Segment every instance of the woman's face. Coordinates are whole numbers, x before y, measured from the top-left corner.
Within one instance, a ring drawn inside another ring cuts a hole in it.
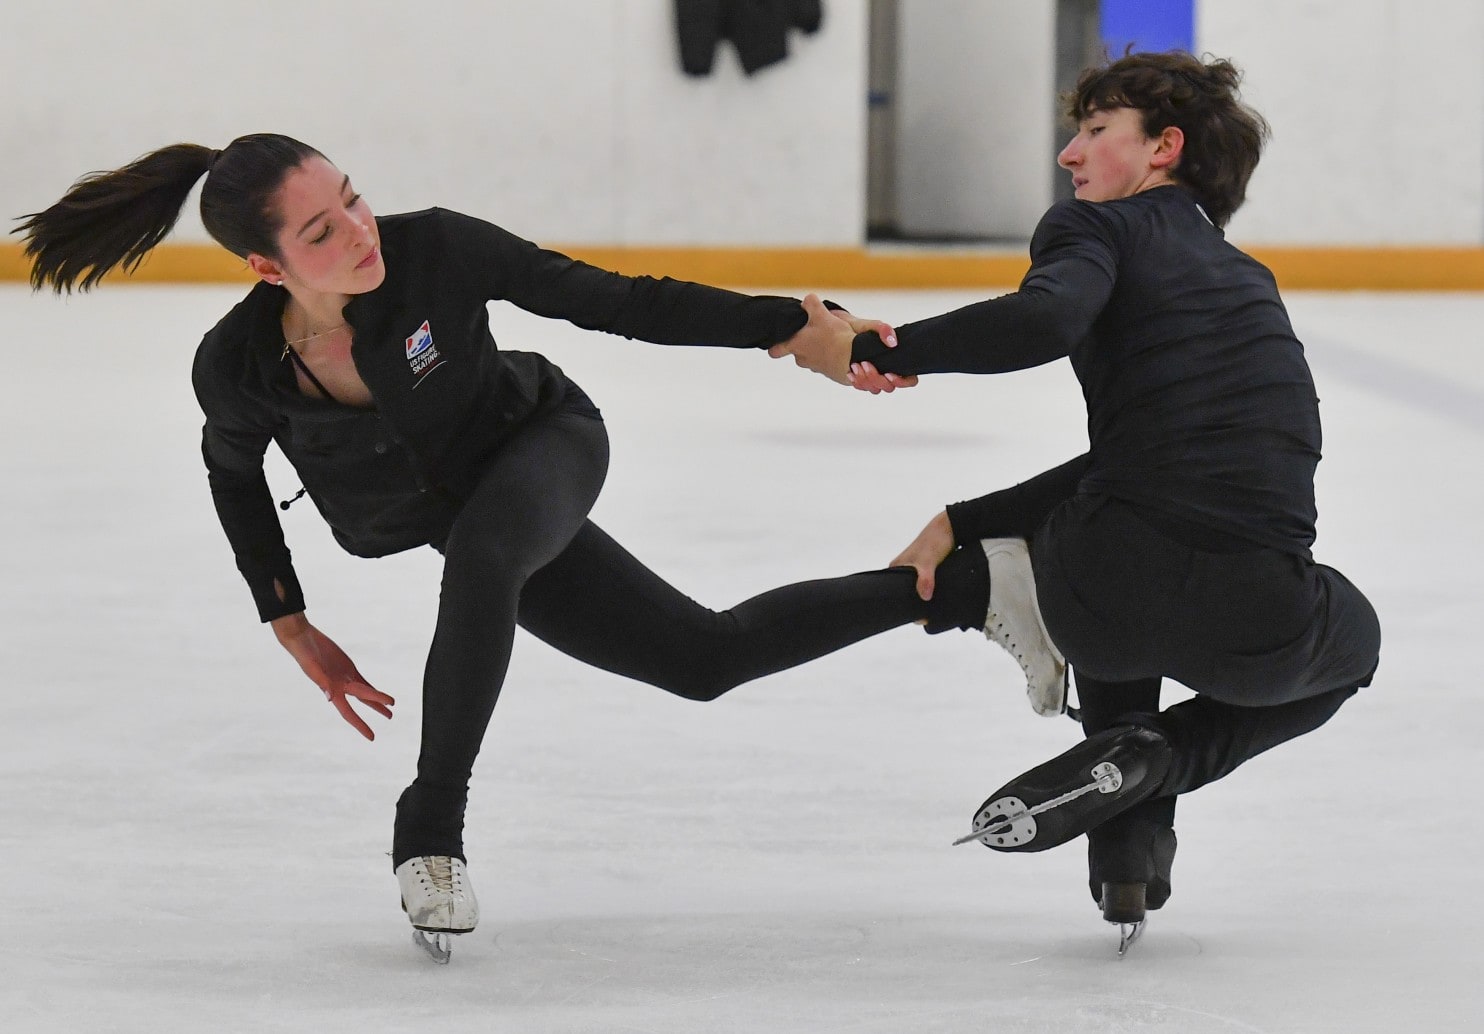
[[[1072,173],[1075,198],[1090,201],[1108,201],[1131,196],[1143,190],[1173,182],[1169,172],[1178,158],[1184,136],[1178,128],[1170,127],[1154,138],[1145,135],[1141,112],[1135,108],[1120,107],[1093,111],[1079,122],[1077,133],[1057,157],[1058,164]]]
[[[322,157],[312,156],[286,175],[275,199],[281,225],[277,239],[278,250],[277,277],[260,272],[264,279],[320,293],[354,295],[373,290],[383,282],[386,272],[381,253],[378,227],[367,202],[353,190],[348,176]]]

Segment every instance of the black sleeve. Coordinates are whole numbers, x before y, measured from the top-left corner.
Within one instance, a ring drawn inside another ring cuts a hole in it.
[[[958,545],[984,538],[1013,537],[1031,539],[1053,510],[1075,494],[1089,463],[1089,454],[1084,454],[1019,484],[972,500],[949,504],[947,512]]]
[[[898,347],[889,349],[873,331],[856,335],[851,362],[869,361],[881,371],[907,375],[929,373],[1000,373],[1029,368],[1064,357],[1086,335],[1111,294],[1117,271],[1116,244],[1111,230],[1090,203],[1071,201],[1055,205],[1040,222],[1031,243],[1032,264],[1017,291],[897,328]]]
[[[213,502],[240,572],[248,584],[262,622],[305,610],[305,603],[263,470],[263,458],[273,434],[261,419],[256,420],[239,393],[199,353],[192,378],[198,401],[206,417],[201,445]]]
[[[721,37],[723,0],[675,0],[675,18],[682,71],[691,76],[704,76],[711,74],[716,48]]]
[[[798,299],[773,296],[751,296],[705,285],[665,278],[633,277],[607,271],[531,243],[485,221],[453,212],[441,211],[445,245],[460,276],[468,278],[469,287],[490,300],[505,300],[538,315],[566,320],[580,327],[661,344],[763,349],[791,337],[808,319]]]

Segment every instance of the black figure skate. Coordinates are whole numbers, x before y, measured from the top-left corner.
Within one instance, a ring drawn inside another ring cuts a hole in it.
[[[978,840],[994,850],[1020,852],[1041,851],[1063,844],[1155,794],[1169,768],[1173,753],[1166,739],[1158,733],[1140,726],[1119,726],[1091,736],[1059,756],[1028,771],[1005,785],[980,807],[973,818],[973,831],[954,843]]]
[[[1173,828],[1153,823],[1136,823],[1130,828],[1113,831],[1095,829],[1089,832],[1089,888],[1106,921],[1118,925],[1120,933],[1118,955],[1122,958],[1144,931],[1148,912],[1161,908],[1171,894],[1171,873],[1177,842]]]

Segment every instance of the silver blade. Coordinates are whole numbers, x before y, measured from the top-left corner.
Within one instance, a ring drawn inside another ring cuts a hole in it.
[[[412,933],[413,943],[428,954],[435,963],[445,965],[449,963],[451,956],[451,936],[447,933],[432,933],[414,929]]]
[[[1144,930],[1147,920],[1141,920],[1135,923],[1130,924],[1118,923],[1120,931],[1120,941],[1118,949],[1118,957],[1123,958],[1136,941],[1140,938]]]
[[[1008,829],[1021,819],[1038,815],[1095,791],[1112,792],[1121,786],[1121,775],[1116,775],[1115,769],[1115,776],[1099,775],[1090,783],[1030,808],[1005,817],[1000,821],[985,826],[953,841],[952,846],[958,846]]]
[[[1008,817],[1002,821],[996,822],[981,829],[954,840],[951,846],[958,846],[970,842],[980,840],[985,837],[1009,828],[1017,821],[1032,815],[1033,811],[1025,810]]]

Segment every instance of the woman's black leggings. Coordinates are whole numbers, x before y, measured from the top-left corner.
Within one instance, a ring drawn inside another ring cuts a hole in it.
[[[420,854],[462,855],[462,813],[468,781],[508,667],[516,624],[575,659],[694,700],[712,700],[743,682],[802,663],[894,627],[930,616],[960,623],[954,609],[983,614],[988,586],[955,557],[940,568],[934,602],[926,605],[916,594],[914,571],[903,567],[795,584],[764,593],[724,612],[709,610],[667,584],[586,518],[607,471],[607,439],[601,420],[563,410],[526,428],[491,461],[442,545],[445,561],[437,625],[425,673],[422,739],[416,780],[399,802],[393,865]]]

